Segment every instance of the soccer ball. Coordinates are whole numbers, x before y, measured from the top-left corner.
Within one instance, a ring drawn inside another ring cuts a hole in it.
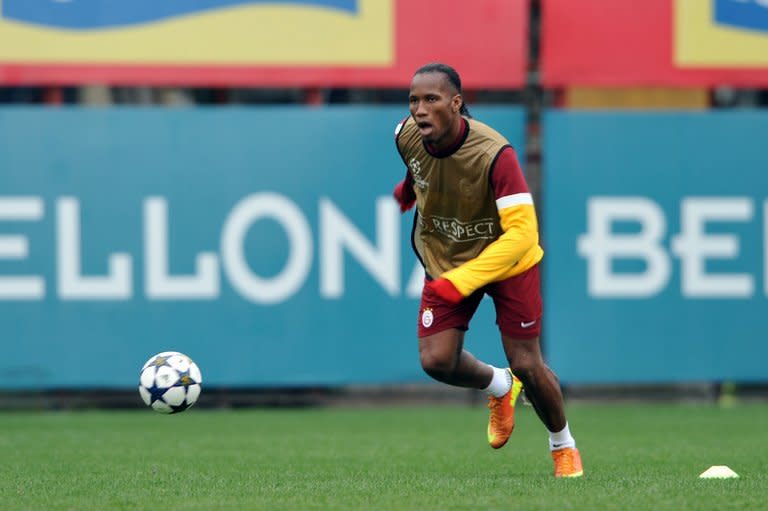
[[[150,358],[144,365],[140,373],[139,392],[144,402],[157,412],[169,414],[181,412],[194,405],[200,395],[202,379],[201,372],[197,365],[187,356],[178,352],[169,351],[157,354]]]

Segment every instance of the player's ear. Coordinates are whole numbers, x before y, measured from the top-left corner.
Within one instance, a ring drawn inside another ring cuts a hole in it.
[[[461,95],[457,94],[453,96],[451,106],[453,113],[458,113],[460,110],[463,103],[463,99]]]

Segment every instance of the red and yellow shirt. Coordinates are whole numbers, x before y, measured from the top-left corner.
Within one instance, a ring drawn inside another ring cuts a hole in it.
[[[409,117],[397,128],[396,141],[399,152],[407,166],[406,186],[413,186],[417,207],[412,238],[414,248],[429,276],[447,278],[465,297],[489,283],[506,279],[526,271],[542,259],[543,251],[539,245],[538,226],[533,201],[515,152],[506,139],[486,125],[473,119],[464,119],[462,132],[454,147],[440,155],[424,144],[413,119]]]

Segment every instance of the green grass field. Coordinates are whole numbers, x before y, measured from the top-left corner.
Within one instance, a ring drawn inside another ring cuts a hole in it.
[[[584,459],[586,477],[579,480],[554,480],[543,427],[528,406],[519,410],[516,430],[508,445],[496,452],[485,444],[486,409],[473,407],[212,411],[194,409],[176,416],[163,416],[147,410],[126,412],[0,413],[0,510],[241,510],[258,509],[399,510],[597,510],[739,510],[768,509],[768,405],[739,405],[729,408],[678,405],[570,405],[569,419]],[[742,476],[735,480],[700,480],[697,475],[712,465],[728,465]]]

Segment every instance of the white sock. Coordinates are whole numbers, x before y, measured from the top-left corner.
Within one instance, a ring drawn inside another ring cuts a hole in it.
[[[576,443],[570,432],[568,424],[567,422],[563,430],[559,432],[549,432],[549,440],[550,450],[552,451],[568,447],[572,448],[576,448]]]
[[[491,395],[498,398],[503,396],[510,390],[512,383],[512,378],[510,373],[507,369],[502,369],[490,366],[493,371],[493,376],[489,385],[484,390]]]

